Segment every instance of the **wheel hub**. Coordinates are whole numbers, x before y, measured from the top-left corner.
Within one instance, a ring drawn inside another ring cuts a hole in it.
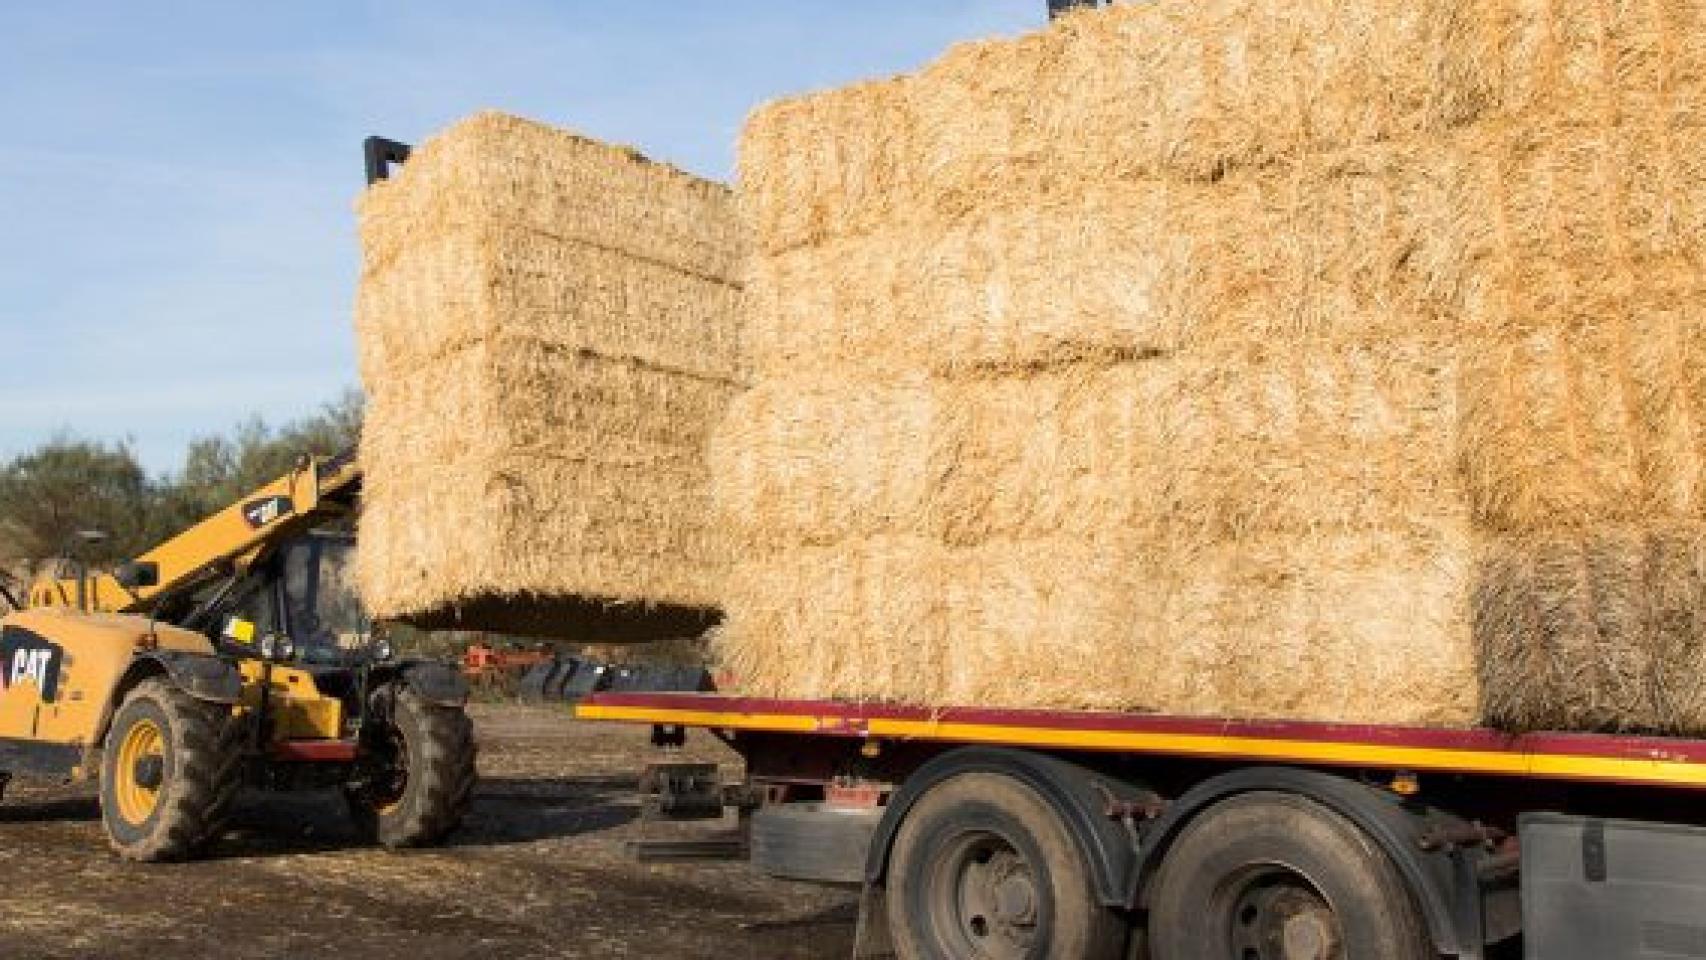
[[[1238,960],[1343,960],[1342,939],[1338,918],[1322,897],[1300,877],[1288,874],[1281,877],[1271,876],[1251,883],[1236,900],[1232,920],[1232,956]]]
[[[129,824],[140,825],[147,821],[159,804],[164,777],[165,732],[154,720],[143,718],[130,725],[119,738],[114,769],[117,781],[113,788],[119,816]]]
[[[1018,960],[1029,956],[1040,938],[1041,900],[1030,864],[1002,837],[982,832],[960,838],[947,857],[930,905],[938,928],[949,934],[951,956],[974,956],[991,960]]]
[[[995,884],[993,900],[997,917],[1005,922],[1015,924],[1032,924],[1035,920],[1035,890],[1029,872],[1013,872]]]
[[[1337,939],[1329,918],[1324,918],[1315,912],[1293,916],[1284,922],[1281,935],[1282,955],[1287,960],[1328,960],[1337,948]]]
[[[133,779],[138,786],[151,790],[158,788],[163,781],[163,757],[158,754],[150,754],[136,759],[133,770]]]
[[[393,726],[388,732],[377,754],[380,765],[364,791],[368,805],[377,813],[383,816],[395,812],[402,802],[408,786],[409,754],[407,744],[400,732]]]

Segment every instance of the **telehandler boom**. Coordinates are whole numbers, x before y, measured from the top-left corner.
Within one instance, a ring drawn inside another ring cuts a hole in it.
[[[137,557],[128,566],[136,583],[131,588],[120,583],[118,573],[48,578],[33,585],[27,601],[29,607],[62,607],[111,612],[145,612],[209,578],[240,571],[287,538],[350,515],[360,489],[361,473],[351,454],[322,459],[305,458],[293,470]]]

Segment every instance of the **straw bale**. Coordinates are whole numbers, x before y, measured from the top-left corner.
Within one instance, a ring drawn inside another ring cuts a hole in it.
[[[905,372],[925,357],[935,372],[1040,366],[1081,359],[1122,359],[1213,344],[1387,339],[1426,331],[1503,333],[1604,307],[1614,297],[1638,314],[1644,302],[1694,282],[1706,228],[1706,130],[1639,125],[1604,128],[1539,122],[1471,128],[1442,139],[1431,149],[1391,146],[1349,149],[1272,172],[1232,175],[1216,184],[1080,182],[1046,194],[995,198],[976,214],[948,222],[899,220],[889,228],[754,259],[747,286],[747,345],[757,374],[852,365]]]
[[[701,460],[697,446],[737,388],[721,381],[689,377],[619,358],[609,358],[507,335],[469,347],[386,383],[373,399],[379,426],[364,437],[364,445],[385,460],[424,462],[483,449],[563,457],[631,458],[636,467],[651,464],[639,452],[651,450],[687,464]]]
[[[874,383],[854,380],[771,380],[738,398],[713,436],[711,471],[729,526],[756,548],[778,543],[828,544],[849,536],[908,533],[954,544],[1120,529],[1164,545],[1216,543],[1249,531],[1362,530],[1461,509],[1450,434],[1455,421],[1454,362],[1440,345],[1413,339],[1376,349],[1359,347],[1238,357],[1195,357],[1066,369],[1037,376]]]
[[[1697,734],[1706,729],[1706,547],[1706,523],[1616,523],[1581,532],[1563,531],[1489,538],[1480,547],[1475,573],[1473,609],[1486,722],[1517,729],[1582,729]]]
[[[962,45],[915,74],[770,104],[753,114],[741,147],[742,208],[757,247],[745,295],[754,390],[736,402],[711,445],[716,499],[740,546],[720,653],[750,689],[774,693],[1347,720],[1700,732],[1706,725],[1698,676],[1706,406],[1706,286],[1706,4],[1696,0],[1421,0],[1161,0],[1069,16],[1030,36]]]
[[[373,379],[386,376],[391,368],[406,369],[499,335],[524,335],[539,341],[633,359],[699,376],[739,379],[743,364],[737,325],[727,321],[737,310],[739,288],[729,280],[707,278],[599,245],[557,239],[501,221],[450,228],[430,239],[424,236],[363,277],[357,300],[357,324],[362,336],[362,359]]]
[[[1447,519],[1428,531],[1412,525],[1403,531],[1251,537],[1208,552],[1203,559],[1156,557],[1164,602],[1151,612],[1160,648],[1183,650],[1186,692],[1164,709],[1189,714],[1295,718],[1345,722],[1456,725],[1475,721],[1479,704],[1473,647],[1463,599],[1468,571],[1465,526]]]
[[[1550,0],[1503,0],[1487,5],[1489,20],[1497,38],[1497,59],[1489,63],[1500,110],[1507,115],[1538,111],[1565,115],[1585,123],[1645,120],[1696,126],[1704,118],[1700,112],[1706,85],[1706,5],[1694,0],[1594,0],[1561,4]]]
[[[754,368],[763,372],[853,364],[908,369],[924,358],[938,368],[1054,362],[1091,355],[1128,356],[1171,347],[1178,337],[1158,300],[1167,262],[1180,256],[1163,218],[1168,200],[1161,190],[1100,189],[1087,184],[1083,194],[993,204],[976,218],[952,225],[907,224],[754,260],[747,284],[748,343]]]
[[[939,598],[934,586],[939,550],[924,538],[873,537],[767,553],[740,551],[726,581],[723,626],[712,635],[712,655],[725,671],[732,674],[744,693],[792,697],[830,697],[935,703],[945,660]]]
[[[907,101],[909,90],[904,79],[866,82],[827,93],[767,103],[751,116],[740,138],[738,156],[738,203],[751,236],[772,253],[777,245],[809,244],[856,229],[856,224],[881,223],[893,218],[897,196],[916,192],[902,188],[916,169],[917,120]]]
[[[870,540],[963,551],[950,565],[963,568],[972,549],[1015,558],[1019,571],[1054,562],[1030,554],[1029,543],[1061,536],[1082,544],[1115,535],[1145,558],[1201,556],[1260,543],[1301,577],[1350,576],[1357,568],[1322,556],[1319,544],[1353,536],[1379,537],[1389,549],[1422,543],[1442,524],[1459,524],[1475,533],[1428,555],[1431,563],[1470,569],[1482,594],[1511,579],[1494,552],[1473,553],[1474,545],[1500,542],[1494,517],[1520,496],[1547,498],[1517,528],[1556,538],[1639,517],[1659,534],[1701,522],[1697,404],[1703,395],[1696,362],[1634,379],[1659,406],[1627,417],[1616,378],[1577,374],[1566,399],[1572,417],[1559,417],[1542,392],[1564,390],[1557,364],[1528,359],[1529,342],[1415,342],[1258,356],[1160,359],[1038,376],[896,383],[769,381],[740,398],[717,432],[713,463],[718,500],[747,550],[791,566],[800,555],[838,557]],[[1563,619],[1567,606],[1644,588],[1613,566],[1549,585],[1551,617]],[[985,624],[983,640],[942,627],[950,663],[970,662],[983,683],[1010,683],[982,669],[1011,637]],[[1024,618],[1005,608],[998,621],[1065,621],[1080,635],[1082,610],[1065,587],[1022,593],[1038,603]],[[1600,364],[1611,354],[1602,330],[1560,331],[1548,345]],[[1297,598],[1266,609],[1251,601],[1244,630],[1288,632]],[[1627,448],[1662,431],[1669,446],[1650,445],[1655,479],[1640,487],[1630,478]],[[1485,650],[1514,640],[1492,632],[1519,621],[1491,616],[1478,598],[1475,642]],[[1193,701],[1198,709],[1244,709],[1250,703],[1227,672],[1219,689],[1227,699]],[[1468,633],[1427,636],[1427,621],[1417,621],[1405,644],[1469,644]],[[1091,696],[1075,688],[1023,693],[1036,705],[1085,705],[1058,698]],[[1384,606],[1359,592],[1316,595],[1318,605]],[[1165,581],[1138,576],[1120,590],[1153,599]],[[1456,603],[1465,630],[1472,600],[1461,572]],[[909,695],[949,697],[938,677]],[[737,616],[724,649],[747,642]],[[1123,650],[1127,639],[1103,630],[1105,650]],[[788,575],[810,579],[817,568],[808,560]],[[1174,620],[1199,615],[1184,604],[1168,610]],[[1130,707],[1144,701],[1117,690],[1108,695]],[[1211,607],[1199,634],[1228,612]],[[997,601],[966,592],[967,608]],[[737,615],[751,599],[738,593],[730,601]],[[1656,713],[1624,721],[1654,726]],[[1526,418],[1511,424],[1495,419],[1511,412]],[[1083,574],[1096,564],[1059,567]],[[812,614],[833,619],[833,604]],[[1479,433],[1491,421],[1505,432]],[[763,602],[786,604],[786,592]]]
[[[960,703],[1149,709],[1386,722],[1568,723],[1569,728],[1702,729],[1692,702],[1623,698],[1614,672],[1591,673],[1577,661],[1586,638],[1605,637],[1595,653],[1619,664],[1642,655],[1648,689],[1671,690],[1699,672],[1667,652],[1706,640],[1675,608],[1704,589],[1686,563],[1706,521],[1700,495],[1699,363],[1676,351],[1671,331],[1649,325],[1634,349],[1656,348],[1669,366],[1618,379],[1619,353],[1603,328],[1561,329],[1525,339],[1416,340],[1324,350],[1165,358],[1020,376],[894,382],[768,380],[737,400],[715,435],[712,463],[717,500],[743,551],[720,648],[736,674],[763,690]],[[1601,683],[1577,696],[1613,701],[1592,714],[1521,680],[1525,663]],[[1665,544],[1659,573],[1643,572],[1617,526],[1639,522],[1647,543]],[[1379,682],[1348,691],[1324,678],[1347,663],[1381,671]],[[1586,537],[1597,560],[1559,573],[1557,556],[1577,556]],[[1097,662],[1096,683],[1047,664]],[[824,647],[849,646],[845,669]],[[1310,699],[1315,688],[1336,690],[1337,701]],[[1168,688],[1175,674],[1191,678],[1188,690]]]
[[[967,189],[1010,163],[1030,164],[1061,177],[1147,177],[1162,174],[1214,180],[1232,168],[1264,165],[1310,152],[1436,131],[1479,115],[1487,106],[1491,87],[1475,68],[1488,43],[1471,3],[1445,0],[1419,4],[1402,0],[1212,0],[1137,4],[1065,18],[1051,29],[1016,39],[961,44],[916,75],[915,103],[928,135],[925,167],[946,189]]]
[[[375,186],[361,201],[364,266],[357,321],[368,404],[361,449],[365,482],[356,576],[372,614],[432,628],[480,629],[620,642],[696,634],[714,621],[728,549],[710,522],[710,488],[702,449],[710,428],[739,387],[741,372],[735,273],[742,252],[727,190],[621,150],[515,118],[481,113],[422,145],[394,178]]]
[[[1196,549],[1259,534],[1345,532],[1394,527],[1456,512],[1461,499],[1451,457],[1451,424],[1455,415],[1451,357],[1423,340],[1374,349],[1355,347],[1236,356],[1188,356],[1029,379],[1007,378],[967,382],[945,393],[935,476],[942,478],[926,511],[933,532],[949,543],[976,543],[998,538],[1039,536],[1051,531],[1091,536],[1110,528],[1128,531],[1145,547],[1160,550]]]
[[[732,537],[743,546],[758,549],[780,542],[814,545],[834,543],[849,536],[878,532],[889,526],[918,526],[933,484],[931,445],[936,442],[936,400],[923,378],[884,384],[815,379],[763,381],[733,400],[712,433],[708,454],[716,504]]]
[[[1162,0],[1072,15],[1033,35],[959,45],[918,73],[782,101],[755,111],[741,145],[741,198],[761,253],[769,254],[887,225],[924,211],[945,220],[976,211],[992,196],[1042,192],[1062,183],[1164,178],[1214,181],[1238,169],[1288,164],[1310,155],[1371,143],[1425,141],[1472,122],[1545,115],[1581,125],[1638,122],[1695,128],[1706,91],[1706,5],[1696,0],[1560,3],[1543,0],[1358,0]]]
[[[1706,145],[1701,131],[1639,126],[1595,128],[1536,126],[1487,130],[1461,140],[1446,158],[1465,172],[1454,179],[1464,191],[1449,229],[1462,260],[1447,272],[1457,275],[1463,329],[1474,335],[1463,346],[1463,463],[1478,524],[1491,531],[1516,532],[1649,520],[1706,518],[1701,488],[1706,394],[1701,250],[1706,249],[1706,167],[1694,153]]]
[[[1502,532],[1595,528],[1604,524],[1706,518],[1706,448],[1701,431],[1706,402],[1706,341],[1697,305],[1685,314],[1648,316],[1638,334],[1601,321],[1575,321],[1466,349],[1462,385],[1462,461],[1469,499],[1480,529]]]
[[[1105,538],[1051,537],[959,548],[910,537],[873,537],[740,559],[730,580],[729,620],[719,635],[717,653],[746,690],[759,694],[1035,707],[1129,709],[1264,716],[1303,716],[1347,722],[1465,723],[1474,719],[1475,665],[1460,598],[1464,571],[1443,536],[1412,542],[1364,533],[1313,542],[1305,565],[1291,539],[1185,554],[1158,554]]]
[[[626,253],[633,259],[652,261],[688,273],[714,278],[734,277],[745,252],[740,224],[728,215],[729,188],[651,160],[630,148],[607,144],[541,123],[487,110],[464,119],[417,146],[396,177],[375,184],[358,200],[364,272],[382,268],[393,258],[460,225],[503,222],[561,240],[571,240]]]
[[[1441,327],[1441,294],[1450,284],[1433,271],[1457,255],[1436,249],[1444,241],[1433,221],[1449,198],[1469,199],[1429,166],[1391,149],[1361,148],[1307,165],[1280,179],[1242,176],[1215,185],[1088,182],[1064,185],[1053,193],[994,199],[975,215],[944,223],[901,221],[890,228],[754,259],[747,285],[747,346],[758,375],[810,367],[915,368],[923,356],[934,371],[947,374],[1042,366],[1078,360],[1119,360],[1225,342],[1378,340]]]
[[[1452,240],[1438,248],[1452,257],[1438,267],[1439,274],[1462,284],[1448,292],[1471,319],[1491,318],[1496,329],[1604,308],[1613,296],[1644,297],[1643,288],[1656,281],[1667,291],[1697,275],[1706,227],[1706,128],[1652,124],[1580,125],[1558,121],[1483,126],[1438,146],[1436,161],[1449,191],[1439,204],[1435,226]]]
[[[709,522],[709,481],[697,446],[734,389],[725,384],[654,371],[628,363],[506,339],[473,347],[424,367],[371,397],[363,436],[364,502],[358,568],[363,598],[376,617],[518,630],[514,616],[495,622],[470,612],[504,599],[571,597],[618,610],[625,605],[713,608],[726,551]],[[585,621],[560,623],[553,632],[570,634],[587,626]]]
[[[1047,30],[1017,38],[964,43],[916,74],[778,102],[755,111],[741,146],[740,184],[760,251],[771,253],[896,220],[922,208],[947,220],[1015,187],[1167,176],[1214,180],[1233,167],[1265,164],[1310,149],[1329,149],[1433,130],[1472,118],[1490,96],[1489,82],[1473,70],[1476,23],[1461,0],[1416,4],[1390,0],[1345,4],[1327,0],[1236,0],[1203,4],[1178,1],[1124,6],[1065,18]],[[842,138],[871,145],[869,149],[845,149]]]

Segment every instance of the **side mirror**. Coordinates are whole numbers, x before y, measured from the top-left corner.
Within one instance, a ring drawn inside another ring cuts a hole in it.
[[[114,579],[125,589],[133,592],[139,589],[157,586],[159,582],[159,568],[157,562],[147,561],[128,561],[118,566],[114,573]]]

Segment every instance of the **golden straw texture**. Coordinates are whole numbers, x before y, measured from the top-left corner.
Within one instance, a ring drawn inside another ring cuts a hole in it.
[[[715,500],[739,550],[718,652],[754,692],[1044,707],[1096,707],[1349,721],[1706,732],[1706,631],[1691,613],[1706,590],[1706,117],[1706,0],[1420,0],[1160,0],[1073,15],[1032,36],[962,45],[917,73],[767,105],[753,114],[741,144],[741,205],[756,244],[744,301],[754,389],[737,399],[710,444]]]
[[[726,190],[625,151],[515,118],[481,113],[420,146],[396,177],[371,189],[360,204],[365,261],[357,317],[368,406],[361,451],[365,477],[358,571],[363,597],[375,615],[428,625],[552,634],[585,640],[639,640],[697,631],[712,620],[728,558],[726,545],[709,523],[709,481],[702,450],[709,429],[739,387],[741,364],[737,322],[739,234]]]

